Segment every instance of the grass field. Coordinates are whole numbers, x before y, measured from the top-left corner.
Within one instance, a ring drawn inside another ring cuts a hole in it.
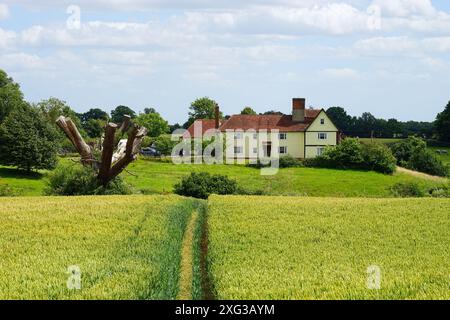
[[[284,197],[224,197],[214,196],[210,198],[208,224],[210,245],[208,254],[209,270],[216,296],[220,299],[450,299],[450,232],[450,199],[334,199],[312,198],[304,199]],[[368,277],[367,268],[374,265],[381,269],[381,290],[369,290],[366,285]]]
[[[87,197],[71,198],[67,197],[0,198],[0,285],[0,299],[176,299],[178,292],[180,259],[183,234],[191,213],[197,205],[196,201],[174,196],[129,196],[127,197]],[[81,290],[68,290],[67,285],[69,266],[78,266],[81,271]]]
[[[268,195],[281,195],[330,197],[390,197],[390,188],[396,183],[414,181],[424,186],[431,186],[437,183],[401,173],[392,176],[371,172],[308,168],[295,168],[281,169],[277,175],[271,176],[261,176],[258,169],[234,165],[179,165],[142,160],[132,164],[129,169],[137,176],[124,175],[125,180],[137,188],[148,193],[172,193],[173,186],[184,176],[192,172],[204,171],[214,174],[223,174],[237,180],[240,186],[251,192],[260,191]]]
[[[391,197],[390,189],[395,183],[415,181],[425,187],[436,186],[436,182],[400,173],[391,176],[372,172],[310,168],[295,168],[281,169],[277,175],[271,176],[261,176],[258,169],[235,165],[176,165],[168,163],[144,160],[139,160],[128,167],[133,176],[127,173],[122,174],[126,182],[134,186],[136,190],[148,194],[167,194],[172,193],[174,185],[191,172],[205,171],[214,174],[223,174],[237,180],[240,186],[251,192],[261,192],[267,195],[309,196],[326,197]],[[6,184],[15,189],[21,196],[35,196],[42,195],[44,187],[45,172],[28,176],[10,168],[0,168],[0,184]]]

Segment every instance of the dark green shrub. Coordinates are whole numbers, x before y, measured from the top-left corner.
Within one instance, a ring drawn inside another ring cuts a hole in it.
[[[202,199],[206,199],[212,194],[224,195],[235,194],[237,191],[237,182],[228,178],[227,176],[219,175],[213,175],[204,172],[198,173],[193,172],[188,176],[183,178],[181,182],[175,185],[174,192],[179,195],[197,198]]]
[[[404,166],[404,164],[409,162],[412,156],[415,154],[426,150],[427,146],[426,142],[422,139],[417,137],[412,136],[408,138],[399,142],[395,143],[390,146],[392,152],[397,161],[400,166]]]
[[[424,197],[425,193],[422,189],[417,183],[413,182],[402,182],[394,185],[391,189],[391,193],[396,197],[406,198],[411,197]]]
[[[132,193],[130,187],[124,183],[122,179],[119,177],[110,182],[106,188],[102,186],[97,179],[96,174],[93,170],[84,167],[80,165],[59,165],[53,172],[49,174],[45,191],[46,195],[72,196],[85,195],[126,195]]]
[[[422,150],[424,151],[417,152],[413,154],[408,163],[408,168],[425,173],[432,175],[446,177],[448,174],[448,169],[440,159],[433,153],[429,150]]]
[[[309,159],[305,160],[304,165],[308,167],[321,167],[343,169],[350,169],[371,170],[386,174],[391,174],[395,172],[396,168],[396,160],[389,148],[382,144],[377,143],[371,144],[363,144],[357,139],[348,138],[342,141],[343,142],[335,147],[328,148],[323,155],[314,159]]]
[[[347,138],[335,147],[328,148],[321,157],[317,160],[319,164],[320,163],[328,164],[328,166],[333,168],[352,169],[358,169],[362,168],[364,163],[363,146],[358,139],[351,138]]]
[[[374,143],[372,144],[364,145],[363,149],[364,165],[367,169],[378,172],[386,174],[393,174],[396,170],[397,161],[388,147],[382,144],[378,143]]]
[[[280,157],[279,162],[279,167],[282,168],[283,168],[302,167],[303,165],[302,161],[299,160],[291,156],[283,156],[285,157]]]

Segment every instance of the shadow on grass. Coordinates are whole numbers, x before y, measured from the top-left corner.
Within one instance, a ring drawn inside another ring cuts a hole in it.
[[[29,172],[21,170],[19,170],[15,168],[7,168],[3,167],[1,168],[0,169],[0,178],[10,178],[21,179],[25,179],[29,180],[30,179],[35,180],[39,180],[43,178],[45,176],[41,173],[37,172]]]

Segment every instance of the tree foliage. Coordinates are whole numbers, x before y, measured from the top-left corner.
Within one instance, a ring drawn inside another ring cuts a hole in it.
[[[0,127],[0,163],[4,165],[12,166],[29,171],[36,169],[53,169],[57,163],[58,135],[54,126],[50,124],[44,115],[39,109],[25,105],[12,111],[4,121]]]
[[[0,123],[2,123],[9,113],[23,105],[25,103],[23,99],[23,93],[21,92],[19,84],[15,83],[13,79],[8,76],[6,72],[0,69]]]
[[[442,141],[450,142],[450,100],[444,111],[438,114],[438,115],[435,122],[435,126],[439,139]]]
[[[141,114],[136,118],[135,122],[140,125],[148,129],[148,136],[153,137],[157,137],[161,135],[169,132],[169,125],[167,121],[163,119],[159,113],[156,112],[147,114],[145,113]]]
[[[256,111],[255,111],[250,107],[246,107],[241,111],[241,115],[257,115]]]
[[[113,123],[117,123],[118,124],[122,122],[123,121],[123,117],[126,115],[130,116],[132,119],[136,118],[136,113],[130,108],[126,106],[122,106],[122,105],[117,107],[112,111],[111,112],[111,119]]]
[[[207,97],[203,97],[196,100],[191,104],[189,113],[189,117],[188,121],[185,125],[186,129],[197,120],[202,119],[215,119],[215,107],[218,105],[217,102]],[[223,118],[223,114],[221,113],[219,118]]]
[[[414,121],[402,122],[395,119],[386,120],[377,118],[370,113],[366,112],[359,117],[352,116],[347,113],[343,107],[332,107],[327,110],[327,113],[337,127],[348,136],[364,138],[372,137],[379,138],[386,138],[407,137],[412,135],[416,135],[429,138],[432,138],[434,132],[432,123],[428,122],[420,122]]]

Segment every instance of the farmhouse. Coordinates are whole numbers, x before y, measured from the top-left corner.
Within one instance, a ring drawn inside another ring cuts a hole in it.
[[[335,146],[339,141],[339,131],[327,114],[324,109],[306,109],[306,98],[293,98],[292,115],[233,115],[227,120],[220,120],[218,106],[216,110],[216,119],[209,119],[197,120],[187,131],[185,137],[198,138],[205,135],[213,134],[214,130],[219,130],[223,133],[233,132],[235,141],[234,152],[237,158],[244,158],[248,159],[257,158],[259,153],[263,152],[265,156],[270,156],[276,152],[273,148],[277,146],[280,157],[289,155],[298,159],[313,158],[322,154],[326,146]],[[279,131],[276,143],[270,133],[275,130]]]

